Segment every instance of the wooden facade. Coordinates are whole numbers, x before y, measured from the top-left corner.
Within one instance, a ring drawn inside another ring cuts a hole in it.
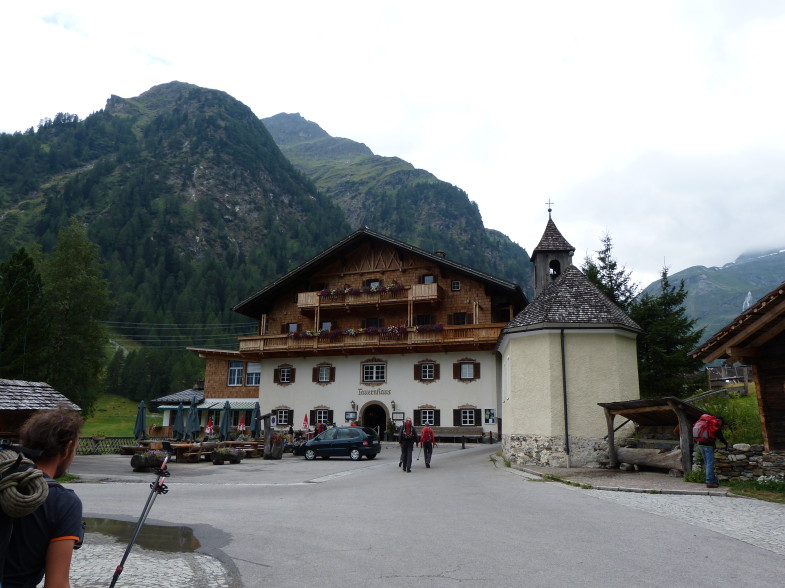
[[[479,364],[494,365],[494,350],[501,330],[528,303],[519,285],[449,260],[445,255],[422,250],[364,228],[360,230],[235,306],[233,310],[257,320],[257,334],[239,338],[237,351],[191,349],[206,360],[205,399],[258,396],[263,412],[280,411],[283,416],[294,410],[297,416],[317,410],[343,415],[346,405],[357,405],[358,419],[373,420],[374,426],[386,424],[394,411],[393,398],[409,416],[428,403],[422,395],[425,391],[444,416],[464,405],[496,409],[494,370],[479,378],[451,378],[445,369],[433,384],[412,379],[413,368],[424,362],[434,366],[470,363],[479,376]],[[384,383],[366,380],[362,366],[370,362],[384,364]],[[244,374],[258,364],[262,373],[259,386],[248,386]],[[319,366],[328,366],[334,376],[320,380],[316,376]],[[240,362],[244,369],[241,383],[228,372]],[[457,386],[458,393],[449,394],[449,386]],[[285,368],[287,380],[277,378]]]
[[[239,352],[246,358],[295,355],[366,354],[369,349],[402,354],[413,348],[436,351],[487,348],[493,347],[501,330],[527,303],[519,286],[450,261],[441,255],[431,254],[362,228],[335,247],[233,308],[259,321],[258,335],[240,338]]]
[[[752,366],[760,414],[765,450],[785,450],[785,282],[776,289],[764,296],[730,323],[693,351],[691,355],[708,363],[722,358],[729,364],[739,362]]]

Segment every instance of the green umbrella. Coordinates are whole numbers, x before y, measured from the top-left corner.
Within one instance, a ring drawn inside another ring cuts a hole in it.
[[[258,439],[261,435],[262,427],[260,406],[257,400],[254,406],[251,417],[250,432],[253,438]]]
[[[137,440],[146,438],[146,409],[144,401],[140,401],[138,408],[134,430],[134,436]]]
[[[200,421],[198,413],[197,402],[196,396],[192,397],[191,405],[186,418],[185,429],[185,435],[186,439],[195,440],[196,437],[201,431]]]
[[[172,427],[172,435],[175,440],[181,440],[185,438],[184,408],[183,404],[184,403],[180,402],[177,409],[174,417],[174,421]]]
[[[220,418],[219,431],[219,441],[225,441],[229,440],[229,436],[231,431],[231,419],[230,415],[231,407],[229,401],[227,400],[224,405],[222,413]]]

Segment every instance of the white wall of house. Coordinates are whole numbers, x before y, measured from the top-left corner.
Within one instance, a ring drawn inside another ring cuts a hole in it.
[[[347,356],[331,356],[312,358],[276,358],[263,360],[259,398],[262,413],[285,407],[294,411],[294,429],[300,428],[305,414],[319,406],[334,410],[335,423],[345,425],[344,412],[352,410],[350,402],[355,401],[359,415],[369,403],[383,404],[390,418],[392,414],[392,400],[396,405],[395,412],[403,412],[406,418],[412,418],[414,410],[426,405],[440,409],[441,426],[453,426],[453,409],[471,406],[482,410],[482,425],[485,431],[496,431],[496,423],[484,424],[485,409],[497,410],[496,359],[491,351],[393,355],[376,354]],[[471,381],[453,380],[453,364],[462,360],[471,360],[480,364],[480,378]],[[440,365],[440,379],[425,383],[414,379],[414,365],[426,359]],[[373,360],[386,363],[386,382],[372,384],[364,382],[362,364]],[[312,381],[312,369],[319,364],[329,364],[335,368],[335,382],[317,383]],[[273,382],[273,369],[283,365],[295,367],[295,383],[279,384]]]

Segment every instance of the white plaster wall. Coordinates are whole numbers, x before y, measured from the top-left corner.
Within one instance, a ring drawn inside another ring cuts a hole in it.
[[[294,428],[302,424],[303,416],[317,406],[332,409],[337,424],[344,425],[344,412],[351,410],[351,400],[356,401],[358,414],[370,402],[383,404],[390,418],[392,412],[391,401],[396,403],[396,412],[404,412],[407,418],[412,417],[413,411],[423,405],[431,405],[440,410],[441,426],[452,426],[453,410],[467,404],[480,409],[484,417],[485,408],[497,409],[496,370],[495,358],[492,351],[394,355],[375,354],[352,356],[330,356],[314,358],[278,358],[263,360],[259,398],[263,414],[284,405],[294,411]],[[381,385],[362,384],[362,363],[373,358],[387,362],[387,381]],[[480,379],[468,382],[453,380],[453,363],[464,359],[470,359],[480,363]],[[430,360],[440,364],[440,379],[426,384],[414,380],[414,365],[422,360]],[[321,363],[328,363],[336,368],[335,383],[321,384],[312,382],[312,368]],[[286,363],[296,369],[295,383],[282,386],[273,382],[273,369]],[[481,424],[485,431],[496,431],[496,424]]]
[[[566,330],[565,335],[565,360],[567,368],[567,386],[569,430],[570,437],[601,438],[607,434],[607,426],[603,409],[598,406],[598,402],[614,402],[639,398],[636,345],[633,334],[623,331],[595,330]]]
[[[596,403],[626,400],[639,398],[636,346],[634,335],[625,331],[565,329],[564,350],[566,367],[569,437],[602,438],[608,433],[603,411]],[[509,374],[502,377],[502,407],[503,427],[505,434],[564,436],[562,360],[560,331],[554,329],[511,334],[506,336],[501,349],[503,366],[509,365]]]
[[[553,388],[560,388],[561,374],[558,337],[547,331],[538,331],[508,335],[505,339],[505,344],[502,348],[502,363],[509,366],[509,378],[503,378],[503,386],[509,386],[509,390],[502,390],[502,405],[503,429],[505,433],[524,431],[537,435],[551,435],[556,423],[563,422],[563,414],[560,401],[554,405]]]

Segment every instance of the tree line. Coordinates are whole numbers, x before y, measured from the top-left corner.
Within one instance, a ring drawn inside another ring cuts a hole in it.
[[[633,282],[631,275],[614,257],[612,237],[607,232],[602,238],[602,248],[596,252],[596,258],[587,256],[581,268],[590,281],[604,294],[626,312],[643,329],[637,340],[637,349],[640,395],[645,398],[670,396],[685,397],[692,395],[700,388],[705,380],[698,372],[702,366],[701,360],[692,358],[688,353],[696,347],[703,337],[703,329],[695,329],[696,321],[687,316],[684,303],[688,293],[682,280],[677,286],[670,283],[667,266],[662,268],[659,293],[655,295],[645,293],[638,295],[639,285]]]

